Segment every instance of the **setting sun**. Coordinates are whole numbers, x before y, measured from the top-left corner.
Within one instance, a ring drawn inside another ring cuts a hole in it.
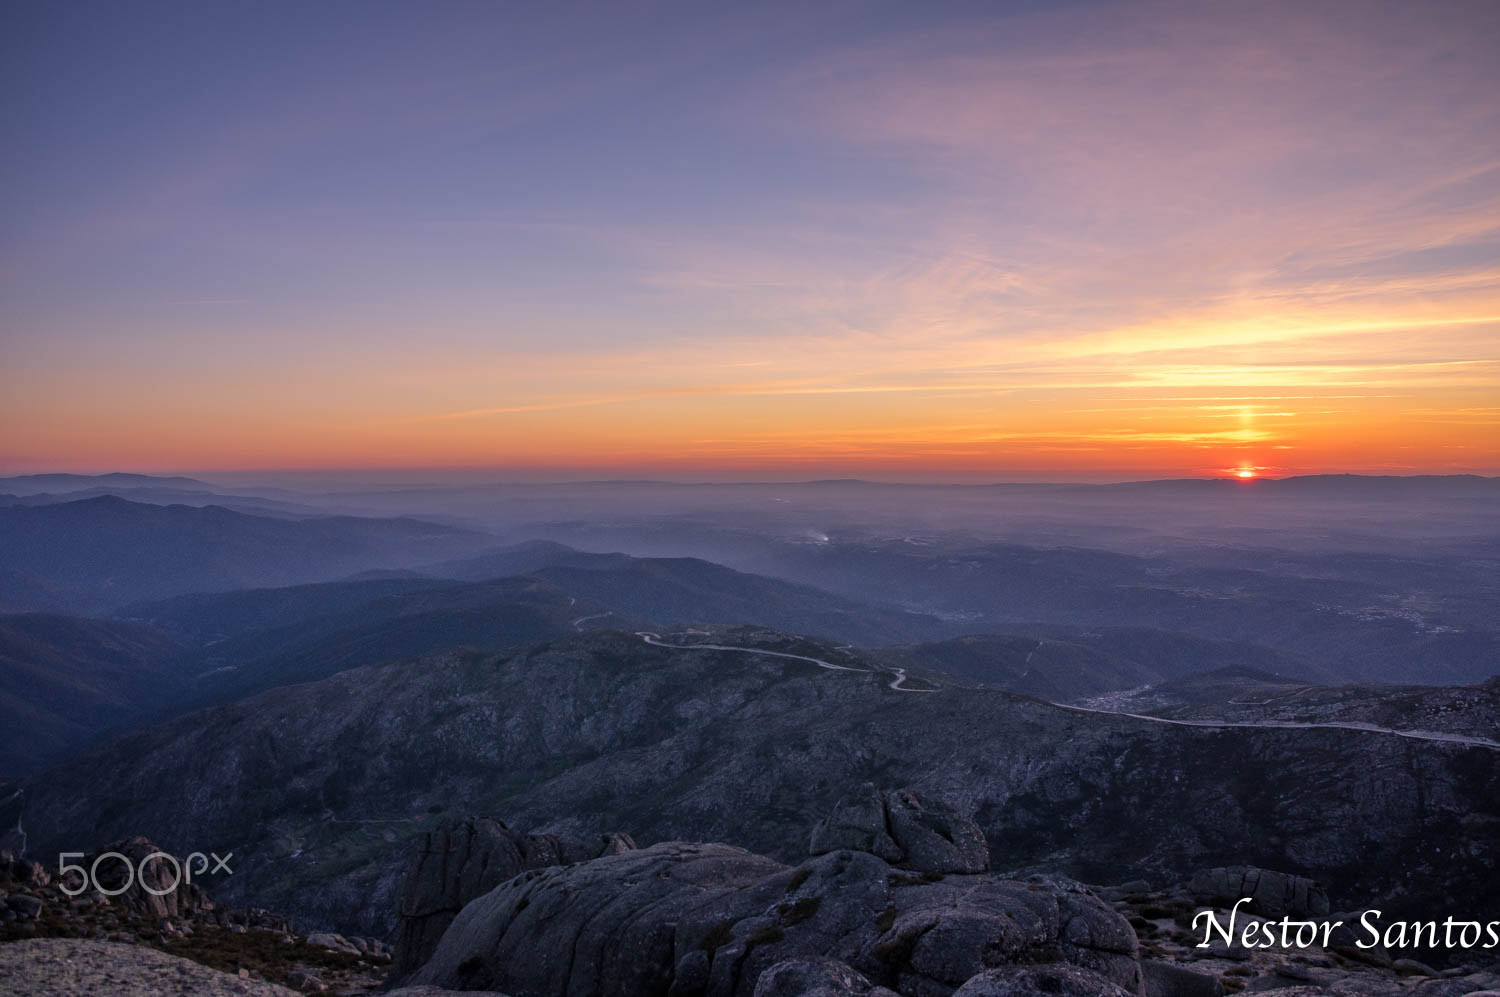
[[[518,3],[498,0],[0,0],[6,151],[0,170],[0,972],[0,994],[224,993],[255,980],[266,992],[568,994],[572,997],[1168,993],[1500,994],[1500,98],[1500,0],[1011,0]]]
[[[649,477],[714,480],[859,476],[884,480],[976,481],[1500,472],[1500,248],[1500,101],[1486,4],[1392,5],[1386,17],[1345,19],[1279,0],[1268,5],[1005,4],[891,5],[889,21],[789,5],[786,24],[748,4],[662,26],[618,12],[577,18],[484,3],[438,19],[417,4],[383,4],[370,21],[327,10],[323,46],[278,19],[197,11],[192,33],[159,13],[144,36],[131,7],[79,20],[42,3],[10,62],[31,93],[68,96],[27,102],[11,121],[0,254],[7,310],[0,378],[0,471],[482,468],[543,479]],[[235,52],[231,90],[198,85],[204,51]],[[750,43],[762,30],[797,44]],[[434,115],[431,94],[456,98]]]

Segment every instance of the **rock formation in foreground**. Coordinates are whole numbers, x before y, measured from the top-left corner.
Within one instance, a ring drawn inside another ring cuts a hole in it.
[[[910,791],[881,792],[866,786],[845,797],[813,833],[812,857],[793,867],[730,845],[671,842],[613,853],[569,866],[546,864],[522,872],[461,907],[426,963],[405,982],[456,989],[502,991],[512,995],[587,994],[602,997],[857,994],[944,997],[986,972],[997,971],[996,988],[1022,968],[1045,964],[1089,997],[1144,993],[1136,936],[1127,921],[1100,898],[1069,879],[1041,876],[1018,880],[978,874],[989,862],[982,834],[972,818]],[[431,892],[433,863],[448,861],[454,882],[491,852],[513,863],[525,841],[495,822],[471,821],[458,824],[413,860],[402,916]]]
[[[973,819],[907,790],[880,791],[867,782],[857,791],[840,799],[832,813],[813,828],[810,850],[813,856],[841,849],[869,852],[903,868],[932,873],[981,873],[989,870],[989,849],[982,830]]]
[[[184,874],[190,862],[164,854],[152,840],[136,835],[84,855],[71,865],[91,873],[87,885],[75,870],[59,878],[39,863],[0,850],[0,994],[59,995],[94,994],[128,995],[248,993],[271,994],[288,990],[362,992],[380,983],[392,955],[383,940],[316,932],[303,936],[289,918],[258,908],[233,908],[218,902]]]
[[[1243,919],[1326,916],[1331,905],[1324,885],[1304,877],[1247,866],[1203,868],[1161,891],[1138,879],[1115,887],[1087,886],[1055,875],[1008,877],[984,873],[990,859],[977,823],[962,810],[909,789],[885,790],[866,783],[845,794],[811,830],[808,859],[791,865],[726,844],[667,842],[636,850],[623,835],[567,844],[549,835],[522,835],[498,821],[470,818],[448,821],[413,853],[401,902],[402,940],[390,983],[427,995],[455,990],[525,997],[566,994],[582,997],[1216,997],[1245,991],[1284,997],[1468,997],[1500,985],[1500,964],[1478,952],[1442,970],[1384,950],[1360,949],[1336,929],[1327,948],[1247,948],[1218,941],[1200,948],[1194,915],[1250,897]]]
[[[638,850],[624,834],[578,837],[522,833],[495,819],[447,819],[412,852],[400,904],[399,960],[383,983],[394,997],[446,997],[456,990],[520,997],[1030,997],[1215,997],[1242,992],[1286,997],[1496,997],[1500,962],[1480,950],[1428,964],[1406,952],[1357,947],[1350,929],[1334,929],[1321,947],[1246,947],[1217,938],[1204,948],[1194,920],[1205,908],[1223,910],[1236,891],[1250,895],[1241,917],[1314,916],[1332,905],[1323,884],[1266,868],[1209,867],[1156,891],[1143,879],[1102,888],[1050,875],[1004,876],[966,871],[988,859],[972,849],[979,828],[962,810],[909,789],[881,790],[867,784],[845,794],[812,832],[808,859],[792,865],[724,844],[669,842]],[[315,933],[300,938],[288,920],[262,911],[230,912],[194,885],[167,890],[162,867],[145,863],[141,879],[111,898],[93,891],[70,899],[42,866],[0,853],[0,937],[17,940],[0,945],[0,983],[37,997],[80,993],[285,993],[270,981],[304,992],[368,993],[382,983],[378,965],[390,959],[380,941]],[[138,864],[157,847],[138,837],[107,847]],[[101,885],[113,893],[124,881],[108,875]]]
[[[431,955],[449,924],[466,904],[526,870],[565,865],[636,848],[627,834],[608,834],[586,840],[547,834],[521,834],[496,819],[469,817],[446,821],[420,839],[400,895],[398,931],[391,973],[400,976],[419,968]]]
[[[224,901],[268,908],[348,934],[391,937],[408,848],[446,814],[499,814],[518,827],[581,836],[627,828],[637,841],[723,841],[794,864],[806,854],[808,830],[852,788],[868,780],[962,803],[983,829],[996,869],[1063,873],[1088,883],[1143,878],[1165,883],[1202,867],[1253,865],[1320,879],[1346,904],[1368,904],[1406,916],[1500,916],[1491,883],[1500,877],[1500,753],[1485,746],[1348,729],[1204,728],[1064,709],[990,689],[948,689],[925,695],[893,689],[890,672],[831,670],[784,653],[876,670],[859,653],[755,628],[713,628],[713,643],[772,652],[750,653],[647,644],[633,633],[593,632],[497,655],[459,653],[359,669],[193,714],[85,753],[25,784],[25,826],[38,855],[142,833],[178,853],[209,849],[236,852],[235,876],[214,891]],[[702,639],[686,632],[661,636],[668,643]]]

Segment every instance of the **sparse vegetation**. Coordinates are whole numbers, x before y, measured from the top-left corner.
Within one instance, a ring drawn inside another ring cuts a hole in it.
[[[732,941],[735,922],[731,920],[725,920],[717,923],[713,926],[700,942],[698,947],[709,954]]]
[[[790,927],[812,918],[818,911],[822,902],[822,896],[811,896],[802,898],[788,904],[783,904],[778,907],[778,914],[783,925]]]
[[[758,928],[747,937],[746,942],[747,948],[775,943],[783,938],[785,933],[783,927],[778,924],[770,924]]]

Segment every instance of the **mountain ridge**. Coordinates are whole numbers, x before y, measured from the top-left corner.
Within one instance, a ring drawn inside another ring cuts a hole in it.
[[[72,606],[35,605],[18,608],[58,611],[97,612],[148,599],[194,592],[333,579],[371,567],[408,566],[433,560],[447,552],[460,553],[480,545],[487,535],[407,517],[371,518],[342,516],[290,519],[245,514],[219,506],[154,505],[105,496],[39,506],[0,507],[0,563],[37,586],[47,585],[72,594]],[[46,603],[45,595],[36,595],[33,602]]]
[[[1491,749],[1346,729],[1212,729],[1070,710],[996,690],[961,688],[917,696],[891,688],[890,673],[860,656],[841,659],[870,672],[830,671],[807,662],[753,653],[648,645],[633,633],[599,630],[498,655],[450,654],[347,671],[316,683],[277,689],[115,740],[28,781],[26,826],[37,849],[76,849],[128,827],[181,851],[232,846],[244,857],[230,894],[351,930],[382,931],[399,877],[401,842],[447,812],[502,814],[539,829],[589,834],[627,827],[638,840],[720,840],[780,857],[801,851],[806,824],[850,784],[909,785],[976,815],[999,869],[1063,871],[1089,881],[1115,881],[1135,875],[1180,877],[1200,865],[1249,863],[1319,876],[1348,904],[1378,897],[1393,910],[1486,909],[1495,899],[1477,887],[1500,873],[1500,846],[1474,838],[1474,821],[1500,823],[1500,768]],[[708,641],[795,654],[838,657],[831,646],[758,628],[711,629]],[[698,636],[682,630],[668,638],[690,644]],[[207,798],[190,786],[215,786]]]
[[[211,485],[201,480],[184,476],[162,476],[125,472],[110,472],[101,474],[47,473],[0,477],[0,491],[20,489],[16,494],[27,494],[57,489],[76,490],[91,487],[155,487],[212,489]]]

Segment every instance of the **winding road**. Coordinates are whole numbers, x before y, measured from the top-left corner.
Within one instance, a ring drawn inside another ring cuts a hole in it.
[[[1289,693],[1279,694],[1263,700],[1228,699],[1227,703],[1235,705],[1257,705],[1262,706],[1281,701],[1290,699],[1309,691],[1315,687],[1305,686],[1296,689]]]
[[[1344,723],[1330,722],[1183,720],[1055,703],[1050,703],[1059,709],[1178,726],[1224,729],[1241,728],[1268,729],[1337,729],[1389,735],[1420,741],[1458,744],[1500,751],[1500,742],[1482,738],[1442,732],[1406,731],[1355,722]],[[681,650],[699,649],[747,653],[809,662],[821,668],[837,671],[870,672],[874,669],[841,665],[819,658],[758,648],[704,643],[674,644],[662,640],[658,634],[651,632],[636,632],[638,636],[648,645]],[[900,692],[930,693],[942,690],[909,688],[905,686],[908,676],[903,668],[893,666],[882,670],[894,676],[887,688]],[[842,645],[833,650],[849,654],[850,645]],[[700,634],[704,631],[688,631]]]
[[[748,653],[774,657],[805,661],[829,670],[855,672],[871,672],[872,669],[840,665],[818,658],[751,647],[719,645],[706,643],[676,644],[663,641],[658,634],[651,632],[637,632],[644,642],[649,645],[680,650],[701,649]],[[894,691],[911,693],[934,693],[942,690],[909,688],[904,685],[908,678],[903,668],[893,667],[889,671],[894,677],[887,687]],[[834,650],[845,651],[851,645],[845,645]],[[703,631],[689,631],[697,634]]]
[[[612,611],[606,611],[601,613],[586,616],[575,619],[571,621],[571,625],[576,632],[582,632],[582,624],[591,620],[600,619],[613,615]]]
[[[1500,742],[1487,739],[1443,732],[1405,731],[1361,723],[1274,721],[1250,722],[1246,721],[1184,720],[1053,703],[1059,709],[1118,717],[1127,717],[1138,720],[1180,726],[1218,728],[1296,729],[1339,729],[1392,735],[1414,740],[1461,744],[1500,751]]]

